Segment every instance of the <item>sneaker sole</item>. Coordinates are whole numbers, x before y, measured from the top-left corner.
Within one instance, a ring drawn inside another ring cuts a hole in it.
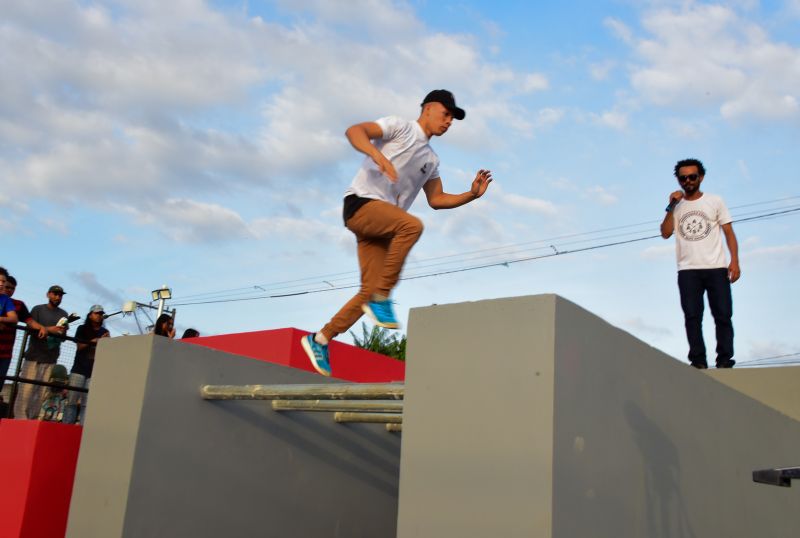
[[[322,375],[327,377],[331,376],[331,372],[323,369],[318,366],[315,356],[306,336],[301,339],[301,345],[309,358],[312,365],[316,371]]]
[[[383,328],[392,329],[398,329],[400,325],[396,322],[392,323],[383,322],[378,319],[370,308],[367,304],[362,304],[362,311],[370,317],[376,325]]]

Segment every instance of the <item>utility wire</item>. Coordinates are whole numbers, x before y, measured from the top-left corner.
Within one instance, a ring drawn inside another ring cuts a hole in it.
[[[800,352],[786,354],[773,356],[736,362],[740,366],[756,366],[780,364],[791,364],[800,363]]]
[[[509,267],[511,264],[606,248],[639,242],[661,237],[659,233],[631,239],[616,241],[567,250],[560,250],[551,244],[551,252],[534,256],[525,256],[480,264],[417,274],[404,275],[399,280],[413,280],[501,266]],[[217,304],[265,299],[273,299],[290,297],[356,288],[361,285],[357,283],[329,285],[323,287],[313,287],[296,291],[288,291],[284,293],[264,294],[246,297],[232,297],[221,299],[210,298],[205,300],[172,303],[172,306],[189,306],[205,304]],[[738,219],[732,222],[739,223],[748,222],[791,214],[800,211],[800,206],[785,209]],[[299,279],[299,281],[308,281],[313,279]],[[314,281],[319,282],[319,278],[315,276]],[[286,281],[289,283],[298,281]]]
[[[644,230],[632,230],[628,232],[581,240],[576,238],[591,236],[603,233],[647,226],[648,230],[660,221],[649,221],[639,223],[617,226],[584,232],[580,232],[514,244],[408,261],[406,267],[409,272],[427,268],[503,256],[518,256],[526,252],[545,250],[557,250],[553,243],[557,242],[562,246],[603,239],[628,236],[644,232]],[[222,295],[226,301],[232,297],[249,295],[258,290],[264,292],[287,291],[298,288],[305,288],[310,283],[326,282],[333,289],[337,289],[340,284],[351,281],[358,273],[352,270],[259,285],[186,295],[183,300],[197,299],[205,302]],[[731,207],[732,210],[778,203],[800,199],[799,195],[765,201],[755,202]],[[743,212],[742,217],[758,213],[758,211]],[[733,222],[742,222],[750,219],[738,219]],[[562,242],[566,239],[577,239],[574,241]],[[540,245],[534,249],[533,245]]]

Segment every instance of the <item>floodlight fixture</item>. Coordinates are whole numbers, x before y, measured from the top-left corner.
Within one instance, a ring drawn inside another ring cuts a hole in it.
[[[159,289],[154,290],[151,292],[152,300],[155,301],[163,300],[167,300],[171,299],[171,289],[165,284]]]

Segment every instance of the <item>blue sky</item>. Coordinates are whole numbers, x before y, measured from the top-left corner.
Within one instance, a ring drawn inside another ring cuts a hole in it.
[[[83,315],[97,301],[113,312],[126,300],[149,301],[149,291],[167,283],[173,290],[179,330],[192,325],[205,335],[284,327],[317,330],[352,293],[357,279],[353,237],[341,226],[340,199],[361,160],[342,136],[348,125],[392,114],[415,118],[420,100],[431,88],[450,88],[468,116],[433,144],[441,158],[445,190],[461,193],[479,168],[491,168],[496,179],[485,198],[460,209],[434,212],[420,198],[412,209],[427,224],[406,271],[394,297],[402,320],[414,306],[556,292],[675,357],[685,358],[686,346],[677,292],[673,241],[654,240],[669,192],[677,188],[671,169],[678,158],[699,157],[708,167],[704,190],[722,195],[736,219],[800,207],[800,32],[800,2],[607,1],[558,3],[322,1],[230,2],[74,1],[0,2],[0,227],[7,248],[3,264],[20,280],[16,296],[31,305],[43,302],[47,286],[59,282],[68,292],[62,306]],[[733,224],[740,243],[743,278],[733,286],[737,357],[741,361],[800,352],[796,331],[798,212]],[[113,334],[137,331],[131,317],[107,320]],[[230,302],[219,301],[307,291],[297,296]],[[432,274],[504,262],[509,264],[439,275]],[[707,343],[713,348],[713,325],[707,316]],[[644,239],[610,248],[605,243]],[[521,262],[547,253],[560,255]]]

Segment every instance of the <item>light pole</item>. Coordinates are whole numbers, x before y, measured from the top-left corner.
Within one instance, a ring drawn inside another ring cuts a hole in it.
[[[171,298],[171,289],[165,284],[159,289],[151,291],[152,301],[158,301],[157,318],[163,313],[165,301]]]

